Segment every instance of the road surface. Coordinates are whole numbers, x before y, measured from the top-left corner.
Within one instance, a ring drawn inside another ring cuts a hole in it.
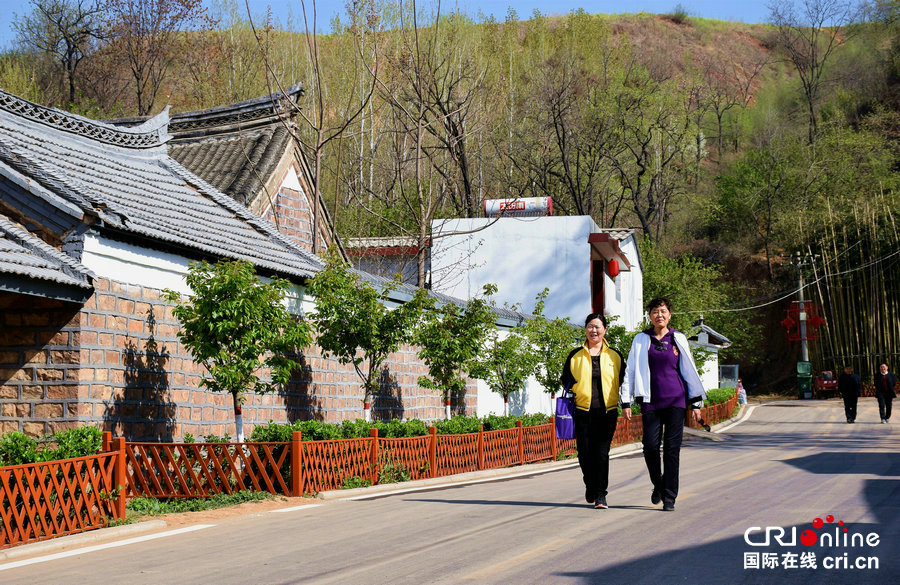
[[[674,512],[664,512],[649,502],[651,488],[640,453],[617,458],[611,464],[610,509],[597,511],[585,505],[578,467],[570,467],[536,475],[358,499],[325,501],[316,505],[189,526],[179,533],[169,530],[74,550],[0,562],[0,583],[11,585],[126,583],[131,584],[372,584],[549,583],[708,584],[755,583],[878,584],[896,583],[900,577],[900,424],[880,424],[874,400],[862,402],[857,424],[846,424],[839,401],[788,401],[755,407],[745,422],[714,435],[696,431],[687,436],[682,452],[681,492]]]

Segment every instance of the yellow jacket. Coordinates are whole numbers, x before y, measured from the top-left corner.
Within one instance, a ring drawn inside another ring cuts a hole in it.
[[[573,350],[565,360],[561,380],[564,388],[569,388],[575,395],[575,405],[578,410],[589,411],[592,394],[592,360],[587,344]],[[601,380],[601,387],[604,401],[607,411],[616,408],[618,404],[620,387],[625,374],[624,361],[620,353],[604,342],[600,354]]]

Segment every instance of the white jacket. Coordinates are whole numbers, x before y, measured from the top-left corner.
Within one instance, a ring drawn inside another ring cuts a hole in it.
[[[620,398],[622,403],[627,404],[633,402],[635,398],[642,398],[644,402],[649,402],[651,395],[650,375],[648,357],[648,352],[651,341],[650,335],[642,332],[635,336],[628,356],[624,380],[620,388]],[[706,394],[695,365],[686,336],[678,331],[674,331],[674,340],[679,352],[679,370],[687,385],[687,404],[690,405],[698,395],[702,400],[706,400]]]

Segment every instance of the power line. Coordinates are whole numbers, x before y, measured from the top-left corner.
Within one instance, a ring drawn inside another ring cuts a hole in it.
[[[747,311],[759,309],[779,302],[798,293],[801,287],[794,287],[793,289],[775,298],[771,301],[757,305],[733,308],[717,309],[682,311],[681,314],[710,313],[723,313]],[[836,277],[866,269],[885,261],[895,256],[900,256],[900,248],[867,264],[839,272],[831,273],[826,272],[821,276],[810,282],[804,284],[803,288],[805,289],[816,284],[824,279]]]

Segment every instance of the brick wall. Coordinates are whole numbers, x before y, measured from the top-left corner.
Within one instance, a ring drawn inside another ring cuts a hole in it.
[[[0,299],[0,317],[4,326],[0,339],[0,430],[22,430],[34,436],[81,424],[96,424],[130,440],[179,441],[187,432],[196,436],[234,434],[232,397],[200,389],[201,371],[177,340],[178,323],[159,290],[98,279],[93,296],[82,306],[4,292]],[[340,365],[336,360],[323,358],[316,346],[297,357],[302,367],[282,393],[266,395],[249,394],[243,408],[246,435],[257,424],[312,419],[335,422],[362,417],[362,390],[352,366]],[[375,418],[416,418],[430,420],[444,417],[440,395],[418,385],[417,380],[426,371],[412,347],[406,347],[389,358],[382,379],[383,392],[373,404]],[[474,413],[476,391],[473,382],[453,412]]]
[[[78,425],[79,405],[79,306],[72,303],[0,291],[0,410],[0,435],[17,429],[35,436]]]
[[[275,197],[274,214],[272,207],[268,207],[264,217],[274,224],[278,225],[279,231],[295,243],[308,250],[312,250],[313,219],[309,200],[306,194],[282,186]],[[325,250],[332,242],[325,228],[325,217],[320,221],[319,240],[320,250]],[[277,223],[275,216],[277,212]]]

